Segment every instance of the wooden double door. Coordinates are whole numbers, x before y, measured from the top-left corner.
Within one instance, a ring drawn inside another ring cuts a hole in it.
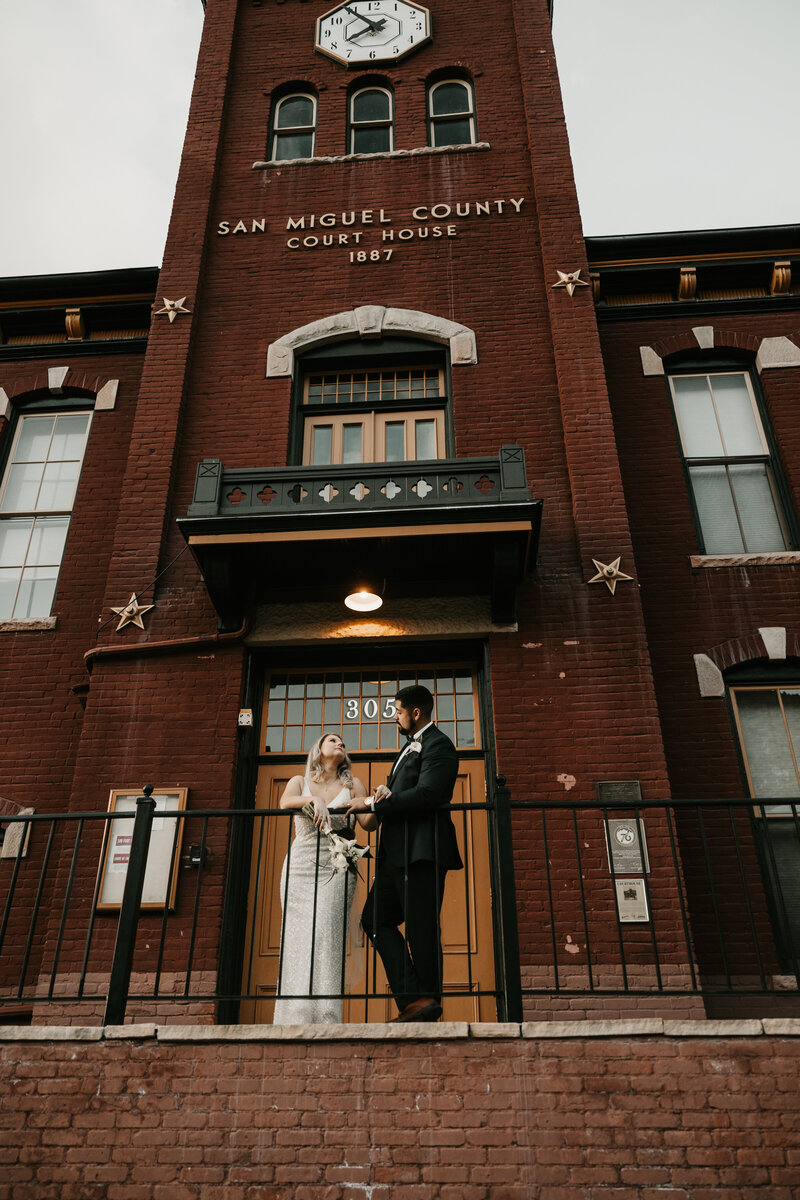
[[[453,817],[465,870],[448,872],[442,909],[444,972],[443,1020],[496,1021],[494,961],[487,812],[483,806],[454,812]],[[255,819],[242,992],[259,997],[241,1005],[240,1020],[244,1023],[271,1023],[279,971],[282,918],[280,877],[289,837],[289,817]],[[346,975],[359,981],[347,990],[362,994],[345,997],[342,1019],[347,1022],[381,1022],[395,1017],[397,1009],[391,997],[380,960],[359,928],[359,935],[347,954],[361,956],[361,963],[351,963]],[[255,801],[257,810],[276,809],[290,777],[303,771],[301,764],[268,764],[260,766]],[[463,759],[452,799],[454,804],[483,805],[486,797],[483,761]],[[370,793],[388,777],[391,763],[363,760],[353,762],[353,771]],[[364,858],[353,906],[360,915],[372,877],[374,858]],[[367,842],[367,834],[359,829],[358,841]]]

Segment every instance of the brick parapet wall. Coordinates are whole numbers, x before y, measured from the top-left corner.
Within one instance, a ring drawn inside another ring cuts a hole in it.
[[[800,1022],[783,1022],[574,1024],[518,1026],[316,1027],[312,1029],[159,1029],[143,1026],[115,1030],[1,1030],[0,1069],[5,1093],[2,1200],[281,1200],[363,1200],[364,1196],[397,1200],[638,1200],[747,1200],[768,1194],[771,1200],[793,1200],[800,1185],[800,1113],[795,1102],[800,1064]]]

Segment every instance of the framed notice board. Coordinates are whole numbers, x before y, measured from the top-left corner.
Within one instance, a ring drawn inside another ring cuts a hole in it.
[[[158,788],[153,790],[152,797],[156,804],[153,820],[141,904],[142,909],[174,908],[181,845],[184,822],[168,814],[186,809],[188,788]],[[100,882],[97,909],[118,909],[121,904],[128,869],[134,822],[133,815],[124,818],[115,815],[111,822],[100,865]],[[114,814],[135,813],[137,800],[142,792],[125,789],[111,789],[108,810]]]

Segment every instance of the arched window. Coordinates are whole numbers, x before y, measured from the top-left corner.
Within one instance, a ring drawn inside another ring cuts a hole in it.
[[[432,84],[428,90],[429,141],[432,146],[443,146],[475,143],[476,139],[474,108],[474,97],[472,87],[468,82],[458,79],[444,79]]]
[[[375,153],[391,151],[394,147],[393,128],[394,121],[392,92],[387,87],[370,87],[361,89],[351,94],[349,110],[349,153]]]
[[[274,111],[271,160],[284,160],[313,157],[314,153],[317,115],[317,101],[313,95],[306,93],[292,93],[282,97],[277,103]]]
[[[92,411],[61,410],[56,412],[45,402],[35,408],[31,406],[19,415],[10,436],[10,448],[0,483],[0,619],[40,618],[50,615],[92,417]]]
[[[688,365],[685,371],[672,370],[668,378],[701,551],[706,554],[726,554],[783,551],[792,545],[786,506],[780,497],[783,490],[781,471],[757,383],[749,370],[734,366],[729,369],[693,370]]]

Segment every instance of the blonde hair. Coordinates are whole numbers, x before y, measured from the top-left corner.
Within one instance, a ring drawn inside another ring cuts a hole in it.
[[[315,782],[321,778],[323,772],[321,747],[325,739],[331,736],[341,737],[337,732],[323,732],[319,739],[314,742],[308,755],[306,765],[306,775]],[[338,777],[345,787],[352,788],[354,783],[351,761],[345,750],[344,758],[337,771]]]

